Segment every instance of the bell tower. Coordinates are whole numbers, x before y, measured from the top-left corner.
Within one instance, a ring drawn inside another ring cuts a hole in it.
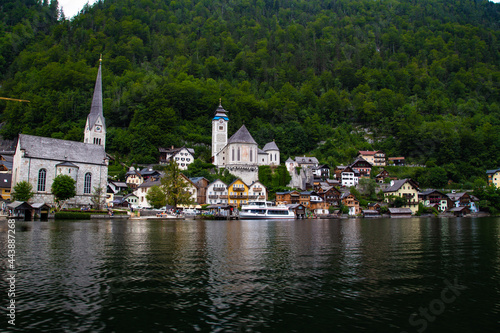
[[[213,164],[217,166],[222,165],[222,161],[217,160],[221,158],[216,155],[227,145],[228,139],[228,122],[229,120],[226,113],[227,111],[222,107],[220,98],[219,104],[214,117],[212,121],[212,154]]]
[[[101,56],[96,80],[92,103],[90,112],[87,118],[84,133],[84,143],[96,144],[105,147],[106,133],[105,119],[103,115],[102,87],[101,70],[102,60],[102,56]]]

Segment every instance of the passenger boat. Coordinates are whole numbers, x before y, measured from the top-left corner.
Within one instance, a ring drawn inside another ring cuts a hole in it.
[[[272,202],[250,202],[246,205],[243,205],[239,214],[239,219],[295,219],[295,212],[288,207],[284,205],[276,205]]]

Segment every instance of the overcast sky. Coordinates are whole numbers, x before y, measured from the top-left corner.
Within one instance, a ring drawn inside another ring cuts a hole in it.
[[[78,13],[83,7],[88,2],[90,6],[98,0],[58,0],[59,6],[60,7],[62,7],[66,18],[70,19]],[[500,0],[490,0],[499,4]]]
[[[70,19],[78,13],[84,6],[87,2],[90,6],[98,0],[58,0],[59,7],[62,8],[66,18]]]

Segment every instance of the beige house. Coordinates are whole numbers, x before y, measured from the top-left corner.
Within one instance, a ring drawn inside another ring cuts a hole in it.
[[[380,151],[359,151],[358,154],[358,158],[361,158],[367,161],[371,164],[375,166],[386,166],[386,158],[385,153],[379,150]]]
[[[410,208],[413,214],[418,211],[419,195],[419,189],[417,184],[413,180],[409,179],[403,179],[391,181],[391,185],[386,189],[384,190],[384,194],[385,202],[389,202],[391,196],[399,197],[403,197],[407,199],[407,204],[402,208]]]

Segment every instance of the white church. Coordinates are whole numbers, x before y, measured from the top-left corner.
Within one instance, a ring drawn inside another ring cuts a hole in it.
[[[279,149],[274,141],[266,144],[262,149],[259,149],[257,144],[247,129],[244,125],[228,139],[228,125],[229,119],[226,112],[220,103],[212,122],[212,156],[213,164],[220,168],[225,168],[234,175],[243,180],[246,184],[250,184],[258,180],[258,166],[263,165],[280,165],[280,156]]]
[[[105,151],[106,132],[105,119],[103,115],[101,68],[102,58],[98,70],[90,113],[88,115],[84,131],[84,142],[79,142],[20,134],[18,139],[17,146],[13,161],[12,190],[20,181],[28,181],[33,187],[34,196],[30,201],[35,202],[43,202],[49,204],[54,204],[54,197],[51,191],[52,184],[55,177],[61,174],[70,175],[76,182],[76,196],[67,202],[68,206],[84,206],[92,204],[91,198],[95,188],[100,187],[105,191],[107,187],[108,161]]]

